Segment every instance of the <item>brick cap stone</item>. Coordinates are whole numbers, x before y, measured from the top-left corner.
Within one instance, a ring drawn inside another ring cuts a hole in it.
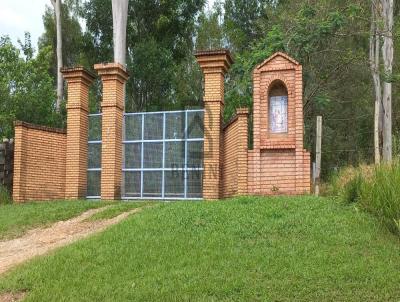
[[[101,77],[103,77],[103,80],[108,78],[112,79],[116,79],[120,81],[120,82],[124,82],[128,80],[129,76],[129,74],[124,66],[118,63],[99,63],[101,64],[96,64],[95,63],[94,68]]]
[[[226,73],[229,69],[232,64],[233,64],[233,60],[230,51],[227,49],[220,49],[216,50],[200,50],[196,52],[195,56],[200,66],[205,73],[221,72]]]
[[[239,116],[248,116],[249,112],[249,109],[247,108],[237,108],[236,110],[236,114],[223,126],[223,130],[225,130],[236,121],[238,120]]]
[[[39,130],[54,133],[65,134],[67,133],[66,129],[58,128],[54,128],[46,126],[39,125],[28,123],[29,122],[19,121],[18,120],[13,122],[15,127],[19,126],[24,127],[30,129]]]
[[[88,85],[89,85],[93,82],[96,77],[94,73],[91,72],[82,66],[77,66],[75,67],[62,67],[60,71],[63,75],[64,79],[68,82],[72,82],[81,81]]]
[[[256,70],[261,68],[266,65],[271,61],[277,57],[279,56],[282,57],[291,63],[298,66],[301,64],[294,59],[288,55],[282,52],[277,52],[268,58],[260,64],[256,66]]]

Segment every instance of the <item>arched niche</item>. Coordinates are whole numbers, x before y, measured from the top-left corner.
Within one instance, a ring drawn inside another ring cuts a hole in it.
[[[268,129],[271,135],[278,134],[288,134],[288,120],[289,122],[288,113],[288,91],[286,85],[280,80],[275,80],[270,86],[268,92]]]

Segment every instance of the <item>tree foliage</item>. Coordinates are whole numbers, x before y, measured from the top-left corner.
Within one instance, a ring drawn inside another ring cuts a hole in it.
[[[78,18],[72,14],[71,9],[67,4],[63,3],[62,6],[62,26],[63,52],[63,61],[65,66],[72,66],[84,63],[85,54],[84,53],[84,39],[81,27]],[[43,22],[45,31],[39,39],[38,46],[40,51],[43,48],[49,47],[52,51],[52,56],[51,73],[55,79],[57,72],[57,55],[56,57],[57,41],[56,26],[54,18],[54,8],[47,5],[43,17]]]
[[[195,19],[204,4],[204,0],[145,1],[131,0],[129,4],[127,34],[127,67],[130,72],[130,78],[127,83],[126,110],[131,111],[178,108],[187,105],[199,105],[200,80],[195,79],[198,74],[193,57],[193,37],[195,29]],[[112,30],[111,1],[91,0],[83,4],[82,15],[86,21],[87,29],[86,35],[88,47],[86,49],[90,64],[112,60]],[[185,86],[185,91],[180,90]]]
[[[312,150],[315,143],[315,117],[321,114],[324,118],[323,157],[323,171],[325,176],[342,165],[353,164],[373,160],[373,108],[372,81],[368,65],[369,35],[369,4],[364,1],[309,0],[307,1],[277,1],[267,4],[257,18],[252,20],[249,33],[245,35],[247,44],[241,48],[236,46],[235,63],[230,72],[227,83],[225,115],[228,120],[239,106],[252,106],[252,72],[254,67],[276,51],[284,51],[303,64],[305,135],[306,147]],[[225,24],[229,27],[232,22],[231,16],[225,15]],[[235,45],[235,38],[227,45]],[[257,1],[258,7],[265,1]],[[241,9],[236,14],[242,16]],[[242,25],[239,31],[246,27]]]
[[[22,46],[22,51],[14,46],[6,35],[0,38],[0,137],[7,137],[9,138],[13,136],[13,121],[18,120],[39,124],[53,126],[60,126],[63,118],[55,113],[55,98],[54,81],[48,71],[51,65],[51,48],[44,48],[39,52],[35,58],[31,57],[34,51],[31,45],[29,35],[27,35],[25,42]]]

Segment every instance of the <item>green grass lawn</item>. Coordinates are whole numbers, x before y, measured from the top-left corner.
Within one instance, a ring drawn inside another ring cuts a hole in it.
[[[51,202],[41,202],[21,204],[14,204],[0,205],[0,240],[8,239],[19,236],[27,230],[36,227],[48,225],[56,221],[65,220],[74,217],[87,210],[104,206],[107,204],[94,201],[56,201]]]
[[[11,291],[27,291],[26,301],[400,301],[400,241],[368,215],[349,206],[344,206],[327,199],[309,197],[289,198],[263,198],[245,197],[220,202],[188,202],[164,204],[146,209],[102,233],[62,249],[50,255],[36,259],[3,276],[0,280],[0,292]]]

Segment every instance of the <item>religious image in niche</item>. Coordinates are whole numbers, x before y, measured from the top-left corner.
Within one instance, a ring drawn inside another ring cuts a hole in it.
[[[270,128],[272,133],[286,133],[287,131],[287,96],[274,96],[276,97],[271,97],[270,102]]]

